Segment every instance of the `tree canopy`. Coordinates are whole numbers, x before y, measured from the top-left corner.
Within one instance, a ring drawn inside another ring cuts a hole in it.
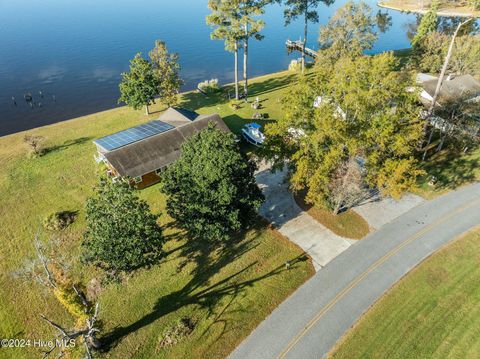
[[[258,17],[264,14],[266,5],[272,2],[272,0],[240,0],[238,5],[240,12],[240,23],[243,29],[242,37],[243,41],[244,62],[243,65],[244,89],[245,97],[248,97],[248,84],[249,74],[248,70],[249,48],[249,40],[252,38],[261,41],[264,37],[261,32],[265,25],[265,22]]]
[[[421,72],[436,73],[440,72],[446,56],[451,39],[451,36],[438,32],[432,32],[417,43],[414,53],[411,59],[411,64]],[[461,74],[470,74],[480,79],[480,67],[479,63],[480,55],[480,35],[461,35],[455,41],[451,59],[447,68],[448,73]]]
[[[439,5],[438,0],[434,0],[431,5],[429,11],[422,17],[416,33],[411,42],[414,47],[426,36],[431,33],[437,30],[438,24],[438,18],[437,13]]]
[[[255,181],[254,174],[255,164],[247,159],[239,150],[233,134],[227,134],[219,130],[211,123],[207,128],[187,140],[182,147],[182,153],[180,158],[166,170],[162,177],[162,191],[168,196],[167,203],[167,211],[192,237],[213,240],[226,239],[231,231],[237,231],[247,226],[256,216],[255,212],[263,201],[263,196]]]
[[[149,55],[152,65],[153,76],[155,80],[157,89],[156,95],[159,97],[159,101],[168,107],[175,106],[178,102],[178,93],[183,82],[180,77],[179,70],[180,72],[180,66],[178,63],[178,54],[174,53],[169,53],[165,42],[158,40],[156,40],[154,49],[150,51]]]
[[[148,204],[144,201],[139,199],[127,183],[114,183],[110,180],[102,177],[95,189],[95,194],[86,201],[86,217],[87,227],[82,244],[83,248],[83,260],[94,264],[114,273],[131,270],[154,263],[160,257],[162,241],[162,232],[157,223],[158,216],[150,213]]]
[[[226,50],[234,53],[235,59],[234,68],[235,66],[235,91],[236,99],[239,99],[238,68],[238,51],[240,47],[240,42],[243,37],[243,30],[240,21],[241,15],[239,6],[240,2],[239,0],[209,0],[208,6],[213,12],[206,17],[206,23],[214,28],[211,34],[211,39],[217,39],[224,40]]]
[[[375,31],[376,19],[372,14],[372,10],[365,2],[355,2],[349,1],[342,7],[337,10],[328,23],[320,28],[319,42],[322,49],[321,54],[326,55],[327,57],[335,60],[343,56],[349,56],[353,57],[362,55],[364,51],[372,48],[377,39],[377,35]]]
[[[141,53],[137,53],[134,58],[130,62],[130,67],[129,72],[123,73],[121,75],[122,79],[119,87],[121,95],[120,99],[117,101],[120,103],[124,103],[136,110],[137,110],[145,106],[148,115],[148,106],[153,103],[158,92],[157,84],[157,80],[154,75],[152,66],[150,62],[142,57]]]
[[[415,83],[413,74],[396,72],[397,61],[391,52],[377,56],[347,57],[340,58],[336,63],[325,63],[316,67],[313,76],[303,79],[290,90],[283,101],[285,116],[277,122],[266,126],[267,142],[264,156],[275,161],[277,166],[289,164],[291,172],[291,183],[295,190],[307,189],[307,201],[320,206],[325,205],[332,208],[338,204],[331,184],[352,158],[363,164],[365,184],[372,188],[378,188],[383,194],[398,198],[404,192],[414,187],[416,178],[421,172],[414,157],[415,149],[423,135],[416,93],[410,93],[404,90]]]

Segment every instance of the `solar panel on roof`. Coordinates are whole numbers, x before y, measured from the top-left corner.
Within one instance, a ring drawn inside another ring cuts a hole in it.
[[[94,142],[106,150],[111,151],[116,149],[127,145],[147,138],[167,131],[175,127],[162,121],[155,120],[111,135],[101,138],[95,141]]]

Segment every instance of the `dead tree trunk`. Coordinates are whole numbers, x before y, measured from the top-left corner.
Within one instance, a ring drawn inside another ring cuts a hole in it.
[[[453,51],[453,47],[457,36],[462,26],[466,25],[466,24],[474,19],[471,18],[460,23],[457,27],[452,37],[452,39],[440,74],[434,94],[431,105],[428,112],[427,117],[427,123],[425,126],[427,127],[430,120],[433,115],[434,115],[435,107],[444,79]],[[429,136],[429,140],[428,140],[422,157],[422,161],[425,160],[428,149],[432,136]]]
[[[92,358],[92,349],[96,349],[96,350],[101,348],[101,342],[96,338],[96,334],[100,331],[95,326],[98,316],[99,309],[99,305],[97,302],[93,316],[89,317],[86,321],[86,327],[78,330],[71,331],[64,328],[60,325],[54,322],[43,315],[40,317],[47,322],[59,332],[61,341],[67,342],[71,340],[74,340],[80,337],[83,337],[86,351],[86,357],[90,359]],[[46,353],[46,355],[50,354],[54,349]]]

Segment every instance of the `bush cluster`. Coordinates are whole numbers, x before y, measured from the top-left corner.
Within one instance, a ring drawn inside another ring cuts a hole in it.
[[[184,317],[179,320],[170,328],[166,330],[160,338],[159,344],[159,348],[164,348],[176,345],[183,339],[190,335],[193,331],[195,327],[195,324],[191,318]]]
[[[212,80],[207,80],[202,82],[198,84],[198,89],[206,93],[213,93],[219,91],[220,87],[218,79],[210,79]]]
[[[78,212],[72,211],[60,211],[51,214],[44,219],[43,224],[44,228],[48,230],[62,230],[69,226],[69,225],[75,221]]]

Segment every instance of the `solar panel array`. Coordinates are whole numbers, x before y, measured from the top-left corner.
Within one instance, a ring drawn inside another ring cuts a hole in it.
[[[96,144],[99,145],[107,151],[111,151],[127,145],[167,131],[175,127],[162,121],[155,120],[111,135],[101,138],[95,141]]]

